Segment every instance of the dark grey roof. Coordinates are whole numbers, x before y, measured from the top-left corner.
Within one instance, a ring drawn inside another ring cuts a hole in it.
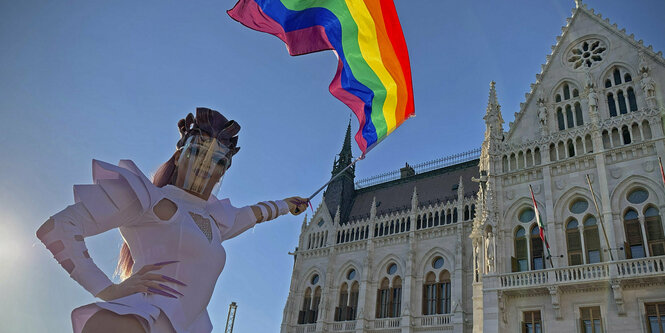
[[[431,203],[451,201],[457,198],[457,187],[461,175],[464,188],[465,196],[470,196],[476,193],[478,189],[478,182],[471,182],[471,177],[478,177],[479,173],[478,165],[480,160],[478,159],[430,171],[413,176],[384,183],[356,190],[350,214],[349,221],[369,216],[373,198],[376,197],[377,205],[377,216],[393,211],[399,211],[410,208],[414,186],[417,187],[418,200],[420,206]]]

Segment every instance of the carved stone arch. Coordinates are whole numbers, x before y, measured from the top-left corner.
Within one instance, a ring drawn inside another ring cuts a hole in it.
[[[405,267],[406,267],[405,263],[401,258],[394,254],[390,253],[380,260],[377,265],[375,269],[369,273],[371,274],[370,280],[379,282],[380,279],[384,277],[388,277],[386,270],[388,266],[386,265],[391,261],[397,263],[397,272],[393,275],[388,278],[392,281],[392,277],[396,275],[405,276],[404,271]]]
[[[611,206],[614,207],[622,207],[622,216],[625,212],[623,208],[631,204],[628,202],[626,197],[629,191],[633,189],[633,188],[642,187],[649,192],[649,198],[647,201],[655,204],[657,208],[665,204],[664,194],[662,192],[662,186],[660,183],[646,177],[639,175],[630,175],[620,182],[613,190],[610,196]]]
[[[555,220],[559,220],[563,221],[566,216],[571,215],[568,212],[568,208],[571,202],[576,198],[580,197],[585,199],[588,201],[589,207],[593,212],[596,208],[592,209],[593,201],[590,191],[586,188],[579,186],[573,186],[559,196],[559,197],[554,204],[554,212]],[[601,200],[598,197],[597,200]]]
[[[584,89],[581,89],[582,85],[578,81],[572,77],[563,77],[553,85],[548,95],[551,102],[556,103],[555,97],[558,92],[560,88],[562,88],[565,83],[568,83],[570,88],[571,96],[569,99],[572,99],[572,90],[577,88],[580,92]],[[563,103],[565,100],[562,95],[562,99],[560,103]]]
[[[632,83],[637,79],[639,79],[637,73],[639,72],[633,66],[625,62],[619,61],[614,61],[611,63],[606,64],[601,73],[600,77],[596,79],[596,81],[600,80],[600,85],[595,85],[600,88],[605,90],[605,80],[609,77],[613,77],[613,72],[615,68],[619,68],[623,67],[631,76],[633,79]],[[614,81],[612,78],[612,86],[615,86]],[[622,75],[621,79],[624,84],[624,78]]]
[[[416,267],[418,267],[418,271],[416,272],[416,276],[424,278],[424,277],[427,272],[432,270],[429,265],[434,258],[438,256],[443,257],[444,261],[444,265],[441,269],[447,269],[451,274],[451,279],[453,278],[453,274],[455,270],[455,260],[456,256],[449,251],[440,247],[434,247],[421,256],[419,261]]]
[[[308,269],[302,276],[304,279],[300,284],[300,292],[304,292],[307,287],[311,287],[313,292],[316,286],[325,286],[325,274],[322,274],[323,270],[317,266],[313,266]],[[315,273],[319,275],[319,282],[315,285],[311,285],[311,279]]]
[[[358,267],[364,267],[356,261],[351,259],[351,260],[346,261],[343,265],[339,266],[340,268],[337,273],[334,279],[335,283],[335,287],[340,285],[344,282],[347,282],[346,276],[350,269],[354,269],[356,272],[356,278],[352,281],[360,281],[360,277],[362,272]]]
[[[527,188],[525,194],[522,198],[516,200],[506,211],[503,217],[503,221],[518,221],[517,217],[520,211],[525,208],[533,208],[533,204]],[[537,200],[537,202],[541,217],[545,218],[546,212],[544,202]]]

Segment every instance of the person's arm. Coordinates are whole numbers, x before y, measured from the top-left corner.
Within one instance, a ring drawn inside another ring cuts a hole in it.
[[[104,289],[113,284],[106,274],[98,268],[88,253],[84,238],[101,233],[127,223],[132,223],[134,219],[140,216],[141,208],[139,201],[135,199],[134,201],[114,214],[115,218],[100,222],[95,220],[82,201],[64,209],[50,218],[37,230],[36,235],[53,255],[57,262],[69,273],[71,277],[92,294],[96,296]]]
[[[298,215],[304,211],[307,207],[307,199],[299,197],[290,197],[283,200],[261,202],[255,205],[250,206],[256,219],[256,224],[274,219],[279,216],[290,212],[294,215]]]

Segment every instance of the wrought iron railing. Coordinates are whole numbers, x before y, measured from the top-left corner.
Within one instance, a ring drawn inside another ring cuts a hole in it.
[[[445,167],[470,161],[479,158],[481,150],[479,147],[468,151],[421,163],[415,165],[411,165],[417,175],[418,174]],[[399,169],[393,171],[387,172],[360,180],[355,183],[356,189],[364,188],[394,180],[399,179],[401,174]]]

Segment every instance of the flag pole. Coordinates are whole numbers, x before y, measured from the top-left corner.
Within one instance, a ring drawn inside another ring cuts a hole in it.
[[[664,184],[665,186],[665,171],[663,170],[663,166],[662,161],[660,155],[658,158],[660,170],[661,172],[661,176]]]
[[[535,198],[532,187],[529,183],[529,187],[532,200],[536,217],[536,219],[539,229],[539,233],[541,237],[541,242],[542,240],[543,244],[547,250],[548,255],[547,258],[549,261],[552,268],[554,268],[553,263],[551,258],[551,254],[549,244],[544,233],[544,226],[541,221],[540,219],[540,215]]]
[[[365,155],[366,154],[362,154],[361,156],[357,158],[338,173],[335,175],[327,182],[307,198],[308,203],[310,201],[327,186],[341,175],[348,169],[352,166],[356,164],[359,160],[364,159]]]
[[[594,203],[602,229],[605,241],[608,248],[608,251],[610,255],[610,260],[613,261],[612,248],[609,243],[608,236],[607,238],[606,230],[605,226],[603,222],[602,214],[599,209],[596,198],[594,190],[593,190],[589,175],[587,174],[585,175],[592,197],[592,199]]]

